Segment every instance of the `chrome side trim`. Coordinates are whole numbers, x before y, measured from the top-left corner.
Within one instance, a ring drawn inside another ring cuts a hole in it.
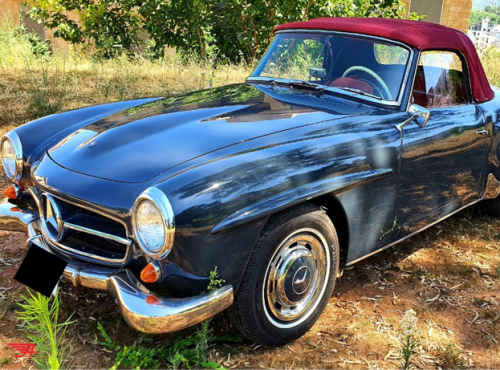
[[[500,183],[493,174],[490,173],[488,176],[485,192],[482,199],[494,199],[500,196]]]
[[[123,238],[110,234],[102,232],[92,229],[88,228],[78,225],[67,222],[64,222],[63,225],[65,228],[80,232],[82,232],[98,236],[102,238],[120,243],[129,246],[132,244],[132,241],[128,239]]]
[[[223,220],[212,229],[210,233],[216,233],[249,222],[308,200],[315,197],[329,193],[342,191],[362,185],[393,173],[392,169],[388,168],[386,169],[375,169],[342,175],[334,178],[321,180],[303,185],[293,189],[282,192],[238,210]]]
[[[470,203],[462,207],[461,207],[447,215],[439,219],[408,235],[399,240],[388,245],[382,248],[372,252],[368,254],[346,264],[345,267],[351,266],[352,265],[374,255],[400,243],[417,234],[435,225],[457,213],[481,201],[482,198]]]

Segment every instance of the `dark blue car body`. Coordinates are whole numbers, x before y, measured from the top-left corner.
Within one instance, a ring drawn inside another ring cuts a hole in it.
[[[500,94],[491,102],[433,110],[426,128],[408,124],[401,133],[394,126],[408,119],[405,107],[387,107],[335,94],[316,93],[255,83],[247,83],[191,93],[184,96],[156,99],[143,99],[91,107],[46,117],[15,129],[23,144],[27,171],[40,191],[56,192],[63,199],[85,205],[122,223],[127,231],[131,229],[131,210],[137,197],[148,187],[156,186],[166,194],[176,215],[175,245],[164,262],[166,271],[163,279],[148,288],[172,296],[189,296],[205,290],[209,272],[216,266],[221,277],[237,289],[254,245],[267,219],[276,212],[306,201],[325,208],[337,227],[341,248],[341,266],[346,266],[404,239],[484,197],[489,173],[499,178]],[[137,274],[145,263],[140,250],[134,243],[127,252],[125,262],[118,263],[87,260],[114,268],[128,267]],[[58,250],[67,259],[87,259],[80,255]],[[477,130],[488,130],[489,136],[474,135]]]

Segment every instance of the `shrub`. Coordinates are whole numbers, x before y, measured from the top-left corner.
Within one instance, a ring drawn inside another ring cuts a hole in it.
[[[500,62],[500,50],[496,48],[491,48],[483,55],[482,60],[483,66],[485,70],[489,80],[493,85],[500,86],[500,70],[498,66]]]
[[[341,0],[321,2],[308,0],[257,0],[253,1],[231,0],[206,0],[202,1],[180,0],[173,1],[153,0],[125,0],[118,3],[112,0],[104,0],[97,2],[82,2],[78,0],[39,0],[36,6],[31,6],[29,14],[35,19],[43,19],[46,26],[56,30],[55,35],[75,44],[90,44],[97,49],[97,56],[109,58],[121,52],[132,55],[139,42],[138,35],[139,30],[145,31],[154,42],[149,49],[149,54],[163,58],[165,46],[175,47],[182,55],[223,63],[228,61],[232,63],[251,62],[261,57],[271,41],[274,28],[279,24],[294,21],[301,21],[323,16],[350,17],[373,17],[423,19],[415,13],[407,14],[402,0]],[[78,13],[81,23],[77,23],[68,15],[72,10]]]

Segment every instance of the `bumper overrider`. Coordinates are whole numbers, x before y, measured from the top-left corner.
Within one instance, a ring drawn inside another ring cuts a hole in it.
[[[130,326],[139,331],[147,333],[164,333],[173,332],[196,324],[222,311],[233,303],[233,286],[225,286],[215,291],[188,298],[178,299],[158,296],[146,288],[128,268],[114,269],[73,260],[68,260],[67,266],[63,274],[63,278],[71,281],[73,285],[109,291],[114,297],[125,320]],[[24,232],[28,234],[27,244],[30,246],[34,244],[55,255],[55,253],[46,243],[42,235],[38,233],[34,227],[34,223],[39,219],[38,213],[28,209],[23,209],[4,199],[0,204],[0,229],[10,231]],[[147,299],[153,295],[156,299]]]

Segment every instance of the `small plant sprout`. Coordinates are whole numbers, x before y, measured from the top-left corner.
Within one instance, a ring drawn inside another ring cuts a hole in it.
[[[68,361],[70,354],[70,342],[65,337],[68,326],[73,323],[70,316],[66,321],[59,323],[60,319],[59,311],[60,303],[58,296],[48,298],[38,293],[34,294],[28,289],[28,296],[20,296],[27,303],[23,304],[19,304],[21,310],[17,312],[17,319],[22,321],[20,327],[26,330],[26,338],[36,345],[36,351],[33,359],[37,364],[39,368],[55,370],[68,367]]]
[[[420,335],[420,331],[418,330],[416,312],[411,309],[406,311],[405,315],[403,317],[400,321],[401,327],[401,332],[398,337],[401,347],[402,360],[400,369],[405,370],[409,370],[417,367],[413,361],[413,357],[416,353],[419,343],[418,339]]]

